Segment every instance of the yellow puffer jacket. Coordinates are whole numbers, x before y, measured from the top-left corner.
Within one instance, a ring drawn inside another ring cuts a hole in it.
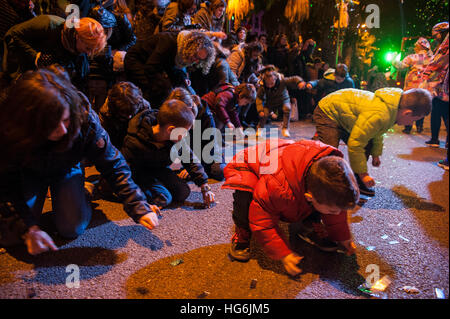
[[[370,154],[373,156],[381,156],[383,147],[383,136],[395,123],[401,96],[404,90],[396,88],[384,88],[378,90],[374,93],[355,89],[343,89],[330,94],[321,100],[318,105],[323,112],[337,123],[343,129],[349,133],[348,148],[350,164],[354,172],[359,174],[367,172],[367,162],[364,149],[371,139],[374,143]]]

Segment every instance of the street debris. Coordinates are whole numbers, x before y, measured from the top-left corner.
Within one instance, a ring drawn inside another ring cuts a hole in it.
[[[402,290],[408,293],[409,294],[416,294],[420,293],[420,290],[417,288],[413,286],[405,286],[401,288],[398,289],[401,290]]]
[[[176,266],[184,262],[183,259],[178,259],[176,260],[175,260],[170,263],[172,266]]]
[[[435,288],[435,293],[437,298],[440,299],[445,299],[445,294],[443,290],[439,288]]]
[[[387,294],[384,292],[391,283],[392,282],[389,276],[385,275],[371,286],[368,282],[366,282],[358,287],[358,289],[362,292],[367,294],[373,297],[381,299],[387,299]]]
[[[169,247],[173,246],[171,242],[168,240],[167,241],[166,239],[165,244]]]
[[[258,281],[257,279],[252,279],[250,286],[250,289],[255,289]]]
[[[366,250],[371,251],[373,251],[377,248],[374,246],[368,246],[367,245]]]
[[[139,294],[144,295],[150,292],[149,291],[147,288],[143,287],[139,287],[137,288],[136,289],[136,290]]]
[[[390,237],[388,235],[384,235],[380,237],[383,239],[386,239]]]
[[[406,238],[401,235],[399,235],[399,238],[403,239],[404,241],[409,242],[410,240]]]
[[[34,288],[27,288],[27,298],[31,298],[30,299],[34,297],[36,297],[36,293]]]
[[[202,292],[200,295],[199,294],[197,298],[200,299],[206,298],[209,294],[210,296],[210,292],[206,291]]]
[[[399,244],[400,242],[396,240],[392,240],[394,241],[389,241],[389,243],[390,245]]]

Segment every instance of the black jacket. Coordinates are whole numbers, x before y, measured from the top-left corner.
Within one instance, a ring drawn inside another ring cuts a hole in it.
[[[192,83],[192,87],[195,91],[197,95],[202,96],[207,93],[219,86],[228,83],[236,86],[240,84],[236,76],[232,71],[225,57],[217,56],[214,63],[211,67],[210,72],[206,75],[203,74],[201,70],[195,68],[193,72],[189,71],[189,76]]]
[[[122,152],[129,164],[137,181],[146,180],[153,171],[170,166],[172,162],[170,155],[173,147],[175,143],[170,141],[166,141],[163,147],[159,148],[155,143],[152,126],[157,125],[157,110],[146,110],[138,114],[130,120],[127,133],[123,143]],[[194,162],[194,155],[191,149],[189,149],[189,163],[182,162],[183,166],[188,172],[197,186],[207,183],[208,177],[205,172],[203,166],[199,163]]]
[[[308,82],[313,85],[313,89],[317,89],[316,98],[317,96],[318,101],[324,97],[331,93],[342,89],[351,88],[355,88],[355,84],[351,77],[347,75],[346,79],[341,83],[337,83],[334,79],[334,74],[328,74],[323,78],[319,80]]]
[[[76,55],[65,49],[62,43],[61,34],[64,26],[65,20],[57,16],[49,15],[41,15],[13,27],[5,34],[5,51],[4,70],[10,79],[15,79],[21,74],[28,70],[32,70],[36,69],[35,62],[37,54],[40,52],[50,57],[51,63],[57,63],[66,69],[70,76],[72,81],[79,89],[84,87],[86,78],[89,71],[89,65],[87,57],[85,54]]]
[[[126,51],[136,43],[136,37],[133,32],[131,24],[126,16],[127,15],[113,13],[116,19],[117,25],[113,29],[111,37],[108,40],[107,45],[102,53],[90,59],[90,68],[89,79],[99,79],[108,81],[110,85],[114,81],[115,75],[113,68],[113,57],[111,51],[115,50],[120,51]]]
[[[0,202],[11,202],[28,227],[38,224],[25,204],[21,185],[27,184],[27,176],[32,176],[41,180],[45,183],[49,183],[53,180],[68,173],[74,165],[78,164],[85,158],[92,162],[106,180],[123,203],[125,212],[136,222],[145,214],[152,212],[144,194],[132,179],[130,169],[121,153],[111,144],[108,134],[102,127],[96,113],[90,108],[86,122],[82,124],[79,135],[75,139],[72,146],[67,151],[59,152],[51,152],[51,142],[34,154],[26,163],[19,166],[16,163],[0,168]]]
[[[128,80],[140,87],[143,92],[144,96],[151,104],[156,106],[161,104],[169,94],[172,87],[182,86],[186,88],[186,83],[187,75],[184,69],[177,67],[175,61],[177,53],[177,37],[178,33],[167,32],[163,32],[155,35],[144,41],[139,41],[132,47],[128,51],[124,63],[125,70]]]

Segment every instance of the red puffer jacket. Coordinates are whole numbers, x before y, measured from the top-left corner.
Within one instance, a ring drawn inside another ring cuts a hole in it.
[[[311,164],[322,157],[332,155],[343,157],[342,153],[337,149],[317,141],[304,140],[296,142],[287,140],[273,139],[246,149],[238,153],[224,169],[226,180],[222,188],[253,192],[253,199],[249,211],[250,228],[257,241],[261,244],[267,255],[275,260],[279,260],[292,253],[286,242],[278,225],[278,221],[295,222],[303,220],[313,212],[313,207],[307,201],[304,195],[306,191],[304,178]],[[351,238],[346,211],[342,211],[339,215],[321,214],[322,219],[331,240],[338,241],[343,241]]]

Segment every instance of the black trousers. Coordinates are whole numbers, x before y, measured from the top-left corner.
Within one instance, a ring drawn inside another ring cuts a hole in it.
[[[237,227],[242,228],[250,232],[249,219],[249,208],[253,198],[253,193],[249,192],[237,190],[233,193],[233,207],[232,218],[234,222]]]
[[[449,102],[446,102],[438,98],[434,98],[432,102],[431,121],[431,140],[439,140],[439,133],[441,125],[441,118],[443,119],[446,127],[447,133],[447,140],[448,142],[449,120]]]

